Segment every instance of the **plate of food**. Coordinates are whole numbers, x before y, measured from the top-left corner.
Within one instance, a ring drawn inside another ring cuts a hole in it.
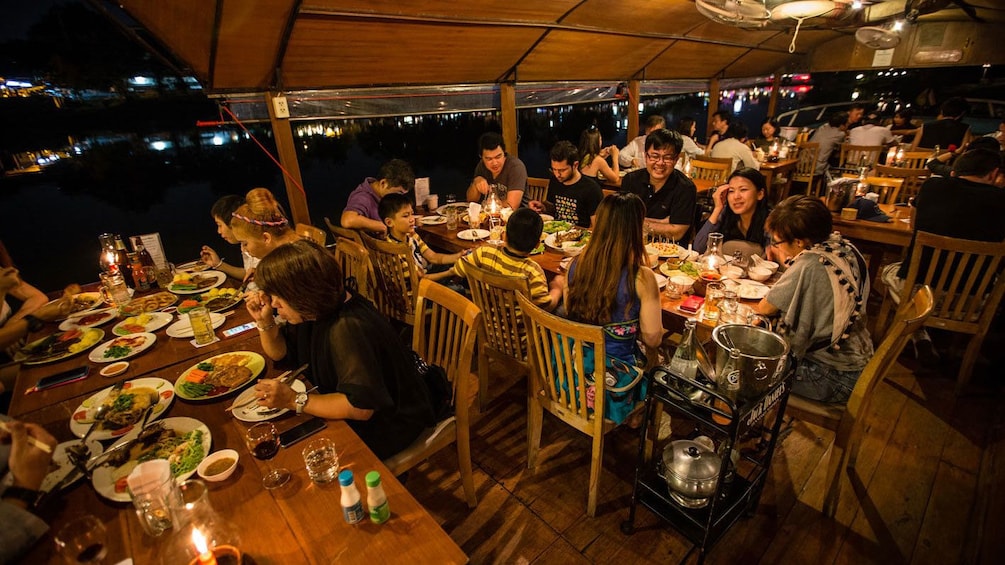
[[[671,277],[679,275],[685,275],[694,279],[699,278],[699,273],[697,267],[697,265],[690,261],[684,261],[676,268],[671,267],[668,262],[660,265],[659,270],[662,274],[668,277]]]
[[[211,400],[238,390],[254,380],[265,369],[265,361],[261,354],[249,351],[238,351],[214,356],[198,363],[183,371],[175,383],[175,392],[182,399],[196,401]]]
[[[462,240],[475,241],[488,238],[490,235],[490,231],[481,229],[469,229],[458,232],[457,237]]]
[[[762,283],[748,279],[740,279],[735,281],[729,280],[726,281],[727,287],[736,291],[738,297],[742,299],[753,300],[759,300],[765,296],[769,292],[770,288]]]
[[[173,318],[171,314],[160,312],[151,312],[128,317],[114,326],[111,331],[116,335],[123,336],[139,333],[151,333],[156,331],[170,323]]]
[[[89,328],[102,325],[116,318],[119,312],[114,308],[106,308],[104,309],[87,311],[73,315],[65,319],[58,327],[59,330],[66,331],[76,328]]]
[[[69,330],[55,333],[27,344],[15,354],[14,359],[26,365],[33,365],[49,363],[64,359],[85,351],[100,342],[106,334],[103,330],[95,328],[74,328]]]
[[[142,332],[114,338],[104,343],[90,352],[87,359],[96,363],[104,363],[118,361],[136,356],[153,346],[156,340],[156,335],[146,332]]]
[[[72,315],[92,310],[100,306],[104,301],[100,292],[80,292],[73,295],[71,304],[70,315]]]
[[[256,393],[254,388],[249,388],[243,392],[234,399],[233,406],[240,406],[232,411],[233,416],[238,420],[251,423],[266,421],[280,416],[288,412],[288,409],[272,409],[262,406],[258,406],[255,397]],[[293,390],[298,393],[306,391],[306,386],[303,381],[295,380],[290,385]]]
[[[131,500],[127,487],[127,478],[134,468],[141,462],[163,458],[169,462],[172,476],[178,481],[188,479],[211,450],[212,438],[209,428],[202,421],[186,417],[171,417],[147,426],[136,438],[124,438],[111,447],[109,451],[121,446],[114,455],[110,455],[93,471],[92,484],[98,494],[112,501],[127,502]],[[124,445],[129,442],[133,442],[128,446]]]
[[[544,213],[539,213],[540,216],[543,222],[547,222],[552,221],[554,220],[554,216]]]
[[[548,234],[553,234],[570,230],[576,227],[570,222],[559,220],[550,220],[544,222],[543,233]]]
[[[166,331],[168,336],[174,338],[191,338],[195,336],[188,316],[182,315],[179,320],[169,326]],[[219,328],[225,322],[226,318],[224,315],[216,313],[210,313],[210,317],[213,329]]]
[[[446,204],[437,208],[436,211],[437,215],[445,216],[448,210],[452,209],[457,211],[457,213],[466,213],[470,204],[466,202],[459,202],[455,203]]]
[[[154,294],[134,298],[123,310],[132,316],[146,312],[154,312],[173,305],[177,302],[178,298],[176,295],[166,291],[162,291]]]
[[[544,242],[547,247],[567,255],[575,255],[581,252],[589,242],[590,234],[588,230],[578,228],[574,228],[569,230],[556,233],[550,234],[545,238]]]
[[[205,307],[211,312],[220,312],[228,310],[240,303],[243,298],[243,294],[237,288],[218,288],[211,289],[207,292],[197,296],[183,300],[178,307],[178,313],[183,314],[196,307],[201,306]]]
[[[173,293],[178,294],[200,294],[220,285],[226,280],[227,275],[221,271],[209,270],[196,273],[177,273],[168,289]]]
[[[446,223],[446,219],[444,216],[434,215],[424,216],[419,221],[424,225],[438,225]]]
[[[662,258],[675,256],[683,258],[687,254],[687,250],[674,243],[666,242],[651,242],[646,245],[646,252],[649,254],[654,254]]]
[[[69,440],[55,446],[48,468],[48,473],[43,480],[38,489],[42,493],[50,492],[72,473],[77,469],[67,455],[66,450],[68,446],[80,444],[79,440]],[[88,457],[102,454],[104,450],[99,441],[89,438],[86,446],[88,450]],[[77,473],[76,478],[65,484],[60,487],[65,488],[84,478],[82,473]]]
[[[120,437],[131,431],[142,418],[148,407],[153,406],[148,422],[155,420],[164,415],[174,398],[175,394],[171,383],[163,379],[152,377],[145,377],[123,382],[121,388],[114,385],[97,392],[82,402],[74,412],[70,420],[70,430],[76,437],[82,438],[93,424],[99,426],[89,437],[99,441]],[[107,406],[104,416],[100,422],[96,424],[94,418],[102,405]],[[156,404],[152,401],[156,397]]]
[[[204,271],[209,269],[209,265],[200,260],[195,260],[176,266],[175,271],[178,272],[195,273]]]

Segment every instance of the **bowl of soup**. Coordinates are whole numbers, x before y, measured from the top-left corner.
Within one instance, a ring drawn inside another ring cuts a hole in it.
[[[225,480],[231,476],[236,469],[239,456],[238,451],[231,449],[224,449],[213,453],[204,459],[197,468],[198,475],[205,480],[211,482],[217,482]]]

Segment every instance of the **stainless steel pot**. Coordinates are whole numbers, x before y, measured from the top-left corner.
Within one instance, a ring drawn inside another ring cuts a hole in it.
[[[717,347],[716,356],[716,371],[720,376],[729,357],[730,343],[740,350],[740,398],[757,398],[777,382],[784,374],[789,345],[780,335],[763,328],[741,324],[718,325],[712,332],[713,340]]]
[[[708,504],[710,498],[716,491],[722,459],[705,445],[691,440],[678,440],[673,442],[664,449],[662,456],[663,478],[666,480],[671,498],[686,508],[701,508]]]

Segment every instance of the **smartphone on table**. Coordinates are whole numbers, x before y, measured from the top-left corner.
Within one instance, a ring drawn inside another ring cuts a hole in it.
[[[26,390],[25,394],[28,394],[82,380],[88,376],[90,367],[87,365],[75,368],[39,379],[35,386]]]
[[[279,434],[280,446],[286,448],[307,437],[325,428],[327,424],[323,418],[315,417],[301,423]]]

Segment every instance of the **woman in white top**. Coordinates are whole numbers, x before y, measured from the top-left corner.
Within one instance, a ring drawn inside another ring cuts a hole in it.
[[[747,137],[747,128],[741,123],[733,120],[727,128],[722,140],[718,141],[712,149],[710,156],[716,158],[732,158],[731,172],[737,169],[742,161],[743,166],[759,170],[759,163],[746,143]]]
[[[682,136],[683,142],[682,152],[687,154],[690,159],[704,154],[704,149],[697,145],[693,138],[696,130],[696,121],[692,118],[682,118],[677,127],[677,131]]]

